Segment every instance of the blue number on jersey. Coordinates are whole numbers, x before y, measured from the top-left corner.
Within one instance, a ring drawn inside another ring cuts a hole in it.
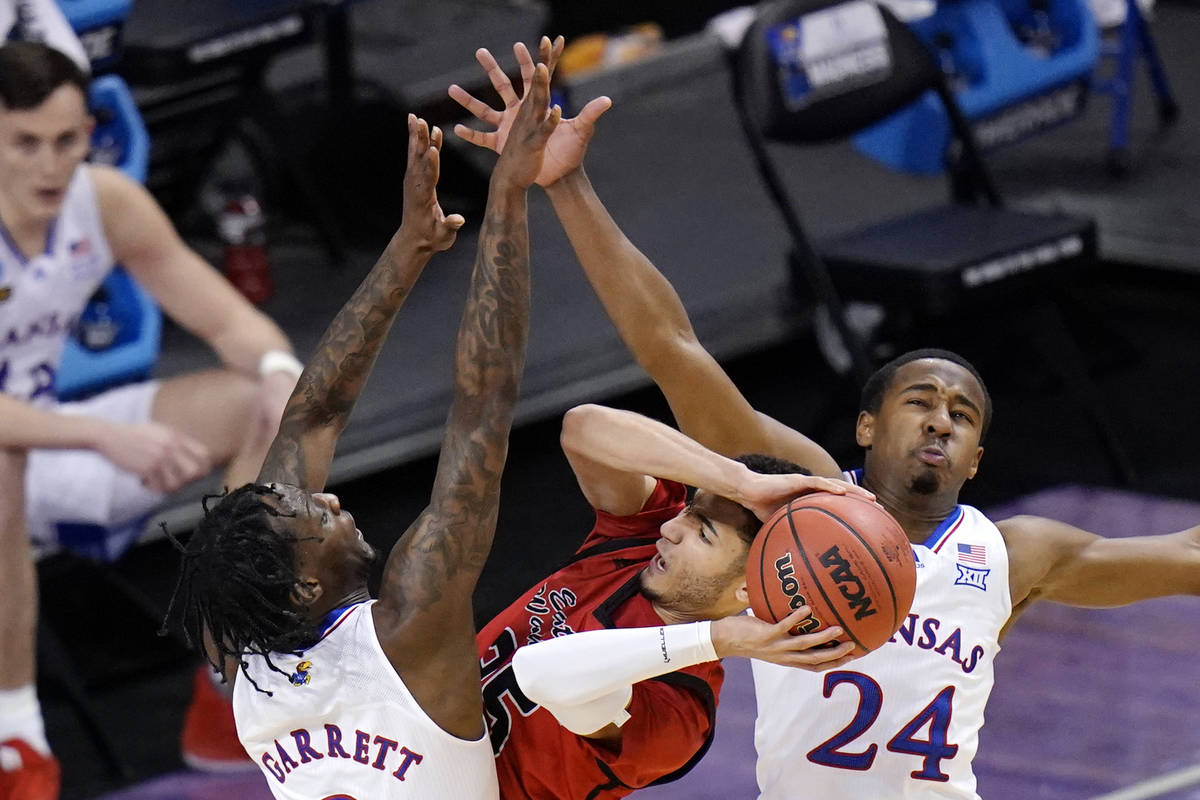
[[[940,771],[940,761],[944,758],[953,758],[957,753],[959,746],[947,743],[948,728],[952,710],[954,686],[948,686],[939,693],[936,698],[899,732],[886,746],[893,752],[924,756],[923,769],[911,773],[911,777],[918,779],[946,782],[950,776]],[[924,740],[916,739],[915,735],[928,721],[929,727],[929,738]]]
[[[856,672],[840,671],[826,674],[823,689],[823,697],[830,698],[834,688],[841,683],[850,683],[858,688],[860,694],[859,711],[848,725],[835,735],[807,754],[808,761],[827,766],[855,770],[868,770],[874,760],[878,747],[873,743],[864,751],[857,753],[842,752],[838,749],[861,736],[877,718],[882,704],[882,689],[870,676]]]
[[[878,717],[883,701],[882,689],[872,678],[864,674],[850,671],[834,671],[826,674],[823,687],[823,696],[829,698],[838,685],[848,683],[856,687],[860,695],[857,713],[843,729],[808,753],[807,759],[822,766],[865,771],[872,766],[879,747],[873,743],[861,752],[848,752],[840,749],[862,736]],[[909,773],[915,779],[945,782],[950,776],[941,771],[941,760],[955,758],[959,745],[946,743],[952,712],[953,686],[947,686],[887,743],[888,751],[924,757],[922,769]],[[930,725],[928,739],[917,739],[916,735],[926,724]]]
[[[33,391],[27,399],[31,401],[44,394],[52,394],[55,381],[55,370],[53,366],[45,362],[37,364],[30,372],[34,385]],[[5,392],[9,371],[9,361],[2,361],[0,365],[0,394]]]

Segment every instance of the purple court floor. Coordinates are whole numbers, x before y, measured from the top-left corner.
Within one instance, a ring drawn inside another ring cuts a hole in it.
[[[1120,609],[1093,611],[1041,603],[1027,612],[1007,639],[996,666],[996,680],[976,762],[980,793],[987,800],[1085,800],[1200,763],[1200,603],[1195,598],[1167,598]],[[682,781],[638,793],[647,800],[755,798],[753,733],[754,701],[748,661],[730,659],[719,711],[717,737],[706,759]],[[989,512],[995,520],[1023,512],[1052,517],[1110,537],[1176,531],[1200,522],[1200,503],[1169,500],[1109,490],[1064,487],[1043,491]],[[102,796],[99,800],[267,800],[271,797],[261,776],[214,776],[183,772]],[[1200,800],[1200,785],[1166,794],[1144,795],[1182,800]]]

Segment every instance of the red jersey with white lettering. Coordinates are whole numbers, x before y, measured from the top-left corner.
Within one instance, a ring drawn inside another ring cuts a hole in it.
[[[597,800],[624,797],[636,788],[681,777],[703,755],[711,741],[717,698],[724,674],[719,661],[707,662],[634,684],[628,719],[623,725],[619,752],[563,728],[551,713],[528,700],[518,688],[510,662],[516,648],[549,638],[598,628],[659,627],[663,622],[640,591],[640,574],[657,552],[658,528],[685,508],[687,488],[677,483],[660,480],[639,513],[621,518],[598,510],[596,525],[568,564],[522,595],[478,634],[485,708],[503,799]]]

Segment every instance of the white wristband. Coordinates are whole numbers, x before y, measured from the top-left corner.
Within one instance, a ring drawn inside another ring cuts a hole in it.
[[[295,379],[299,378],[304,368],[302,363],[292,354],[284,350],[274,349],[265,352],[260,358],[258,366],[259,375],[264,377],[271,373],[280,372],[287,373]]]

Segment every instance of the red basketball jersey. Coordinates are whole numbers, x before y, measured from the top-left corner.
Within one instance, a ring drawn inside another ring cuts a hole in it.
[[[686,502],[685,486],[661,480],[639,513],[619,518],[598,510],[596,525],[568,564],[534,586],[489,623],[477,636],[485,711],[496,760],[502,799],[541,798],[556,800],[618,798],[656,781],[672,780],[684,774],[703,755],[711,741],[717,697],[724,676],[720,662],[708,662],[635,684],[619,752],[562,728],[552,714],[528,700],[516,684],[510,661],[517,647],[555,636],[594,629],[657,626],[663,623],[640,591],[640,574],[655,553],[660,525],[680,513]]]

